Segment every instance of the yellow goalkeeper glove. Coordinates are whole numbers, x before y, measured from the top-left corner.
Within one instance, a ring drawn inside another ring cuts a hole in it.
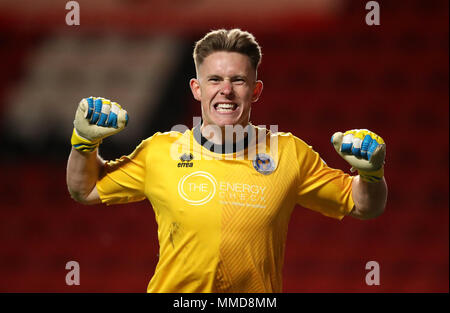
[[[357,170],[361,178],[362,179],[368,182],[376,182],[381,180],[384,175],[384,163],[386,152],[386,145],[383,139],[376,134],[366,129],[358,129],[354,130],[350,130],[344,133],[337,132],[332,136],[331,141],[338,154],[352,166],[351,171]]]
[[[98,97],[89,97],[81,100],[77,109],[74,122],[74,127],[71,139],[71,144],[76,150],[86,152],[91,152],[96,150],[103,139],[114,134],[119,132],[124,129],[128,122],[128,115],[126,111],[122,109],[120,105],[107,99]]]

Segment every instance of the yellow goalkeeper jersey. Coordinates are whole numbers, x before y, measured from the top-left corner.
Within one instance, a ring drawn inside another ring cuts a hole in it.
[[[290,133],[274,133],[262,128],[251,126],[248,135],[230,148],[212,144],[202,136],[199,127],[181,133],[177,132],[157,133],[144,141],[129,155],[106,163],[106,171],[96,184],[102,203],[111,204],[125,203],[148,199],[153,208],[158,226],[159,260],[152,278],[148,285],[147,292],[282,292],[282,270],[286,237],[291,213],[296,204],[334,218],[341,219],[351,211],[354,205],[351,193],[352,177],[339,170],[328,167],[314,150],[304,142]]]

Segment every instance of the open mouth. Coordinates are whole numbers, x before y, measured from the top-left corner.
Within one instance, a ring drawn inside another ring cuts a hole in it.
[[[238,105],[234,103],[218,103],[214,105],[214,109],[218,112],[223,113],[229,113],[235,111],[238,107]]]

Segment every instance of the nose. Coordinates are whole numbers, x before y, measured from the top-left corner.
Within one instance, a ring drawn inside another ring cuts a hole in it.
[[[221,85],[221,90],[220,92],[222,95],[229,96],[233,95],[233,88],[232,83],[228,80],[224,80],[222,86]]]

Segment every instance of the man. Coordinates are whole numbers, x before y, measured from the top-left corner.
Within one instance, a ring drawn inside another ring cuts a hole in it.
[[[251,105],[262,95],[263,83],[256,77],[261,58],[260,47],[250,33],[235,29],[212,31],[197,43],[194,50],[197,78],[191,79],[190,86],[195,99],[201,102],[202,122],[189,131],[158,133],[143,141],[130,155],[111,162],[104,162],[96,151],[102,139],[123,129],[128,121],[127,113],[116,103],[103,98],[90,97],[81,101],[76,113],[72,142],[73,147],[68,161],[67,184],[73,199],[85,204],[104,203],[111,204],[138,201],[147,198],[152,204],[158,225],[158,236],[160,247],[160,258],[153,277],[148,286],[147,292],[281,292],[284,248],[290,215],[296,203],[339,220],[348,215],[360,219],[374,218],[383,212],[387,196],[387,188],[383,175],[385,144],[379,136],[367,130],[355,130],[336,134],[331,138],[336,151],[349,162],[359,175],[353,177],[338,170],[329,168],[312,148],[290,133],[274,133],[250,124]]]

